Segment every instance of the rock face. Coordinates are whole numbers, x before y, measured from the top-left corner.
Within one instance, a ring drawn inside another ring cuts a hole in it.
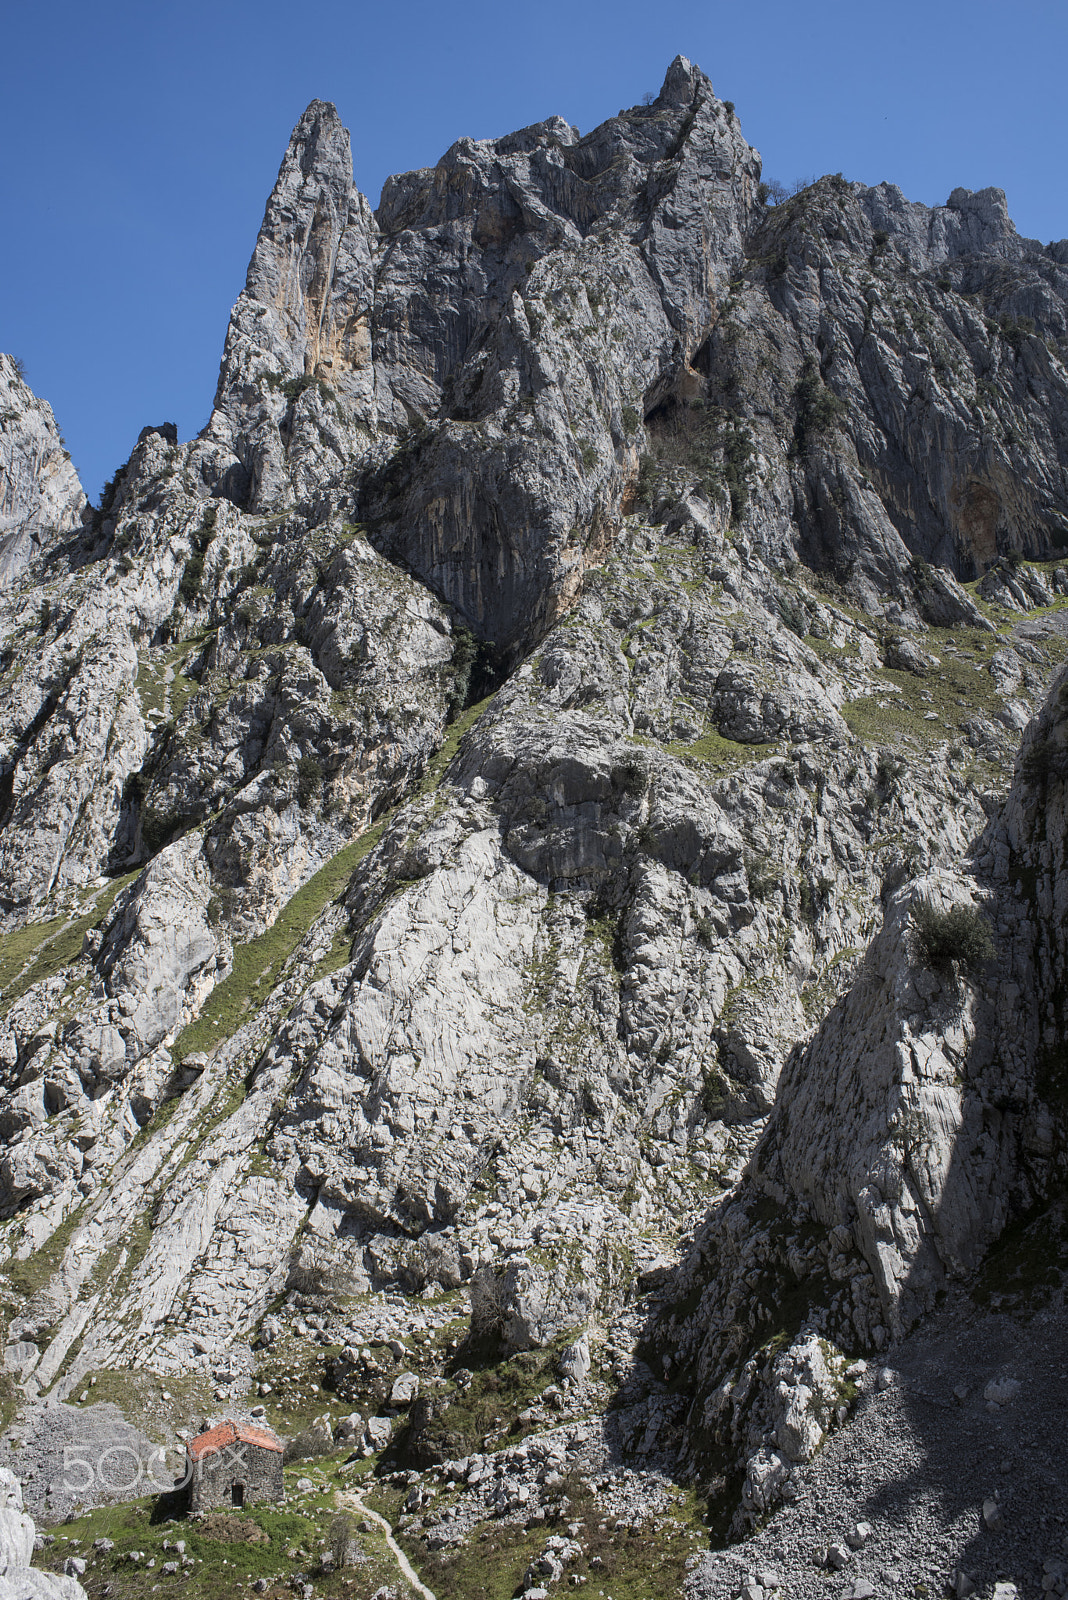
[[[10,355],[0,354],[0,583],[8,587],[44,549],[79,526],[88,503],[49,405],[32,394],[23,378],[20,364]]]
[[[1039,971],[1055,976],[1064,967],[1059,903],[1066,832],[1061,807],[1066,682],[1062,673],[1040,714],[1029,727],[1010,800],[978,840],[970,878],[940,873],[918,878],[889,897],[881,930],[870,945],[850,991],[832,1008],[808,1044],[796,1046],[779,1079],[775,1106],[740,1192],[713,1214],[679,1272],[678,1289],[699,1302],[694,1312],[664,1314],[661,1336],[668,1366],[689,1368],[698,1394],[694,1409],[723,1445],[725,1432],[714,1421],[725,1377],[743,1351],[757,1349],[773,1311],[748,1297],[737,1281],[740,1269],[795,1283],[802,1307],[834,1338],[879,1348],[933,1308],[949,1281],[973,1273],[1009,1220],[1040,1200],[1065,1170],[1058,1109],[1061,1062],[1056,1003],[1049,1005]],[[962,945],[925,960],[919,929],[931,911],[940,925],[987,930],[979,960]]]
[[[73,1577],[49,1573],[31,1569],[36,1533],[34,1522],[23,1510],[22,1489],[17,1478],[6,1468],[0,1468],[0,1600],[85,1600],[85,1590]]]
[[[349,138],[332,105],[314,100],[296,128],[267,207],[244,290],[231,316],[214,408],[202,446],[211,478],[222,464],[226,492],[251,510],[270,509],[313,491],[342,468],[361,443],[366,447],[377,430],[375,373],[371,358],[371,319],[374,289],[375,222],[365,199],[353,187]],[[223,450],[238,459],[224,466]]]
[[[232,1404],[289,1328],[332,1347],[322,1377],[368,1426],[349,1435],[372,1454],[388,1443],[390,1395],[410,1408],[398,1447],[439,1463],[497,1447],[470,1419],[486,1399],[467,1368],[417,1371],[376,1296],[470,1294],[475,1336],[495,1340],[518,1372],[553,1375],[551,1409],[607,1404],[606,1371],[620,1387],[619,1446],[720,1484],[722,1526],[739,1534],[773,1509],[853,1403],[852,1357],[899,1338],[1060,1180],[1064,1146],[1065,661],[1068,527],[1068,248],[1018,239],[999,191],[955,192],[942,208],[828,177],[772,208],[733,109],[680,57],[657,98],[583,135],[557,117],[496,141],[459,141],[434,169],[390,179],[375,215],[354,186],[348,139],[332,106],[314,101],[293,134],[228,332],[214,413],[199,440],[148,427],[85,523],[56,501],[0,593],[0,1074],[0,1241],[11,1286],[5,1367],[32,1407],[77,1395],[96,1372],[132,1369]],[[457,1476],[503,1515],[527,1505],[476,1464]],[[639,1336],[633,1297],[651,1295],[657,1315]]]

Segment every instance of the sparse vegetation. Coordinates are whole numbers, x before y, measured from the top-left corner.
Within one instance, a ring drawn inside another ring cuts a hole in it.
[[[298,788],[298,802],[302,810],[306,810],[321,794],[324,781],[324,774],[322,764],[315,755],[307,754],[300,757],[297,762]]]
[[[989,924],[979,909],[969,905],[956,905],[944,911],[927,900],[919,900],[912,908],[914,955],[917,960],[936,970],[947,971],[955,967],[974,975],[995,952]]]
[[[196,550],[185,563],[178,588],[181,597],[187,606],[192,607],[196,605],[202,588],[205,560],[204,554]]]
[[[280,392],[292,406],[307,390],[314,388],[318,389],[320,397],[326,404],[337,400],[334,391],[322,380],[313,374],[304,374],[286,379],[278,371],[266,375],[264,380],[271,392]]]
[[[781,866],[777,865],[768,854],[761,854],[746,857],[746,873],[749,891],[752,898],[763,901],[780,886],[781,878]]]
[[[732,516],[736,522],[744,516],[748,504],[749,480],[755,456],[754,444],[748,429],[731,414],[700,399],[688,403],[670,404],[648,419],[647,428],[652,460],[643,456],[639,474],[638,499],[646,504],[655,484],[656,467],[682,466],[698,474],[700,491],[711,496],[721,484],[731,499]]]
[[[86,933],[103,922],[119,892],[137,877],[136,870],[116,879],[96,895],[90,908],[80,916],[61,917],[44,924],[30,924],[10,934],[0,936],[0,1015],[5,1014],[11,1004],[31,986],[59,973],[81,955]]]
[[[798,454],[804,454],[814,442],[835,428],[848,412],[846,405],[824,382],[815,358],[807,357],[803,363],[801,375],[795,388],[796,415],[793,446]]]

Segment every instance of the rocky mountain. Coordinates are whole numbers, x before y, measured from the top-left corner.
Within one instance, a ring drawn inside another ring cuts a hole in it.
[[[477,1534],[500,1575],[530,1593],[601,1571],[713,1594],[719,1569],[693,1564],[693,1507],[721,1542],[799,1498],[828,1432],[850,1429],[873,1373],[980,1282],[1008,1229],[1023,1229],[1063,1305],[1054,1213],[1063,1180],[1068,598],[1068,240],[1046,247],[1016,235],[1000,190],[956,191],[936,209],[832,175],[772,204],[758,155],[700,70],[678,57],[657,98],[583,135],[558,117],[494,141],[459,140],[434,168],[389,179],[376,212],[355,188],[348,137],[333,106],[314,101],[293,132],[227,335],[212,418],[197,440],[147,426],[95,508],[88,507],[47,408],[3,357],[0,697],[0,1216],[9,1462],[39,1518],[69,1510],[49,1437],[77,1438],[104,1398],[166,1447],[204,1415],[259,1412],[304,1446],[376,1458],[379,1515],[401,1520],[413,1561],[437,1594],[472,1593],[460,1558]]]

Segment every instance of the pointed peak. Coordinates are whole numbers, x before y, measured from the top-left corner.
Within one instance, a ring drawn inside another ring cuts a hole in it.
[[[699,87],[704,83],[712,93],[711,83],[699,67],[680,54],[673,61],[669,67],[656,103],[660,107],[686,107],[690,106]]]
[[[4,587],[21,574],[40,553],[50,548],[56,536],[73,530],[80,522],[87,501],[50,406],[28,387],[21,362],[12,355],[0,354],[0,417],[4,418],[0,441],[0,587]]]
[[[319,125],[334,125],[341,127],[341,119],[334,103],[315,98],[309,103],[294,130],[294,137],[305,130],[309,130]]]
[[[333,103],[314,98],[310,103],[294,128],[283,164],[283,172],[287,163],[296,162],[305,176],[318,169],[334,169],[339,162],[351,172],[351,160],[349,136]]]

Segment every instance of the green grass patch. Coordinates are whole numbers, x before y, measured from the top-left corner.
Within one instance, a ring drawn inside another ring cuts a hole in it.
[[[135,869],[112,882],[97,895],[89,910],[77,918],[58,918],[44,924],[32,924],[0,938],[0,1016],[5,1015],[15,1001],[35,984],[54,976],[73,963],[81,955],[85,934],[103,922],[120,891],[134,881],[141,869]]]
[[[457,1548],[430,1552],[423,1541],[410,1535],[400,1535],[398,1540],[416,1571],[439,1600],[509,1600],[524,1589],[523,1578],[528,1567],[543,1551],[548,1534],[558,1530],[547,1525],[527,1532],[521,1525],[508,1524],[498,1525],[488,1524]]]
[[[949,634],[944,630],[930,630],[930,644],[941,651],[941,662],[924,677],[890,668],[881,669],[877,675],[893,686],[884,699],[872,695],[845,703],[841,712],[853,734],[867,744],[907,742],[925,751],[959,735],[976,716],[993,717],[1002,704],[987,667],[986,650],[991,642],[976,630],[961,630]]]
[[[413,792],[413,797],[424,795],[437,788],[447,767],[455,756],[464,736],[488,708],[494,697],[496,690],[466,710],[448,727],[443,743],[429,763],[425,773]]]
[[[859,647],[855,641],[848,641],[843,645],[835,645],[830,639],[810,634],[803,639],[804,644],[823,661],[836,662],[859,656]]]
[[[24,1295],[31,1296],[48,1283],[56,1270],[80,1222],[84,1206],[84,1202],[68,1214],[45,1243],[26,1260],[10,1260],[0,1269],[11,1284]]]
[[[179,718],[189,701],[198,690],[200,686],[197,680],[187,677],[183,671],[176,670],[168,689],[169,712],[170,720],[175,721]]]
[[[522,1589],[526,1569],[544,1548],[548,1535],[567,1532],[567,1522],[580,1521],[582,1553],[566,1570],[581,1581],[580,1591],[591,1596],[612,1596],[614,1600],[651,1600],[651,1596],[682,1594],[688,1559],[696,1551],[708,1547],[708,1536],[696,1495],[691,1491],[671,1490],[666,1510],[619,1529],[607,1521],[596,1489],[575,1473],[564,1479],[559,1511],[542,1526],[529,1529],[514,1523],[486,1522],[459,1546],[430,1552],[421,1540],[409,1536],[399,1539],[417,1570],[439,1600],[508,1600]]]
[[[144,716],[154,715],[163,716],[165,708],[165,684],[163,668],[159,661],[150,656],[144,656],[139,661],[135,683],[135,687]]]
[[[329,949],[316,965],[310,981],[315,982],[339,970],[349,962],[353,936],[343,924],[334,934]]]
[[[30,923],[11,933],[0,936],[0,993],[7,1002],[9,987],[16,981],[36,955],[42,946],[54,939],[69,923],[70,918],[60,917],[45,923]]]
[[[250,941],[234,947],[232,972],[211,992],[199,1016],[182,1031],[171,1050],[176,1063],[193,1053],[212,1050],[219,1042],[231,1036],[275,986],[288,959],[325,908],[342,894],[359,864],[377,844],[399,808],[399,805],[335,854],[287,903],[271,927]],[[445,739],[409,799],[427,794],[438,786],[464,735],[488,706],[491,696],[472,707],[449,728]],[[326,961],[333,961],[332,971],[345,964],[342,949],[344,934],[337,934]]]
[[[287,903],[272,926],[246,944],[234,946],[232,972],[211,992],[199,1016],[181,1032],[172,1048],[172,1056],[178,1063],[193,1052],[210,1051],[223,1039],[229,1038],[270,992],[291,955],[321,912],[342,893],[359,863],[380,839],[386,825],[385,819],[342,848]]]
[[[689,743],[682,741],[662,741],[661,748],[671,755],[719,774],[725,774],[741,766],[757,763],[774,753],[778,747],[775,743],[749,744],[727,738],[714,729],[708,727],[700,738]]]
[[[197,1600],[243,1600],[256,1580],[266,1579],[268,1600],[292,1597],[292,1574],[303,1570],[323,1600],[369,1600],[378,1588],[392,1584],[402,1594],[406,1586],[378,1528],[362,1526],[358,1509],[346,1519],[360,1554],[359,1565],[321,1573],[320,1560],[340,1511],[333,1493],[294,1498],[296,1474],[286,1474],[287,1505],[255,1505],[240,1511],[215,1512],[199,1519],[186,1518],[176,1496],[140,1499],[94,1510],[55,1529],[56,1544],[37,1558],[38,1565],[60,1572],[67,1557],[78,1554],[89,1563],[83,1582],[92,1597],[107,1594],[111,1600],[140,1600],[151,1588],[174,1589]],[[181,1568],[181,1576],[161,1573],[164,1562],[182,1559],[172,1546],[181,1539],[190,1564]],[[98,1537],[113,1541],[114,1549],[98,1553],[92,1546]],[[141,1561],[131,1562],[131,1552],[143,1552]]]
[[[175,720],[200,686],[196,679],[185,676],[184,670],[193,654],[203,646],[208,636],[217,630],[209,626],[198,629],[165,651],[154,649],[140,656],[135,684],[144,716],[152,713]],[[166,676],[168,669],[172,669],[172,679],[168,684]]]

